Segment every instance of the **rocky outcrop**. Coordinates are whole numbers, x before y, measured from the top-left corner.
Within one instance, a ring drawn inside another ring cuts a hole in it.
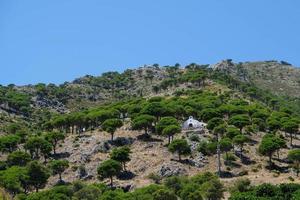
[[[167,163],[169,164],[165,164],[161,166],[157,173],[160,177],[168,177],[173,176],[186,175],[187,173],[186,169],[182,168],[179,164],[175,163]]]
[[[41,108],[47,108],[55,111],[59,113],[66,113],[68,111],[64,104],[59,101],[55,99],[50,99],[40,96],[34,96],[36,97],[32,97],[32,101],[34,105],[34,107]]]

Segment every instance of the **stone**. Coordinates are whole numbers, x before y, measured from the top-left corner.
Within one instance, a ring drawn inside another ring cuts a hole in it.
[[[110,150],[110,146],[109,142],[105,141],[102,141],[98,144],[97,144],[92,148],[91,153],[92,154],[99,153],[97,152],[106,153]]]
[[[199,153],[195,158],[194,160],[193,158],[194,164],[194,166],[199,168],[204,167],[204,165],[208,163],[207,158],[201,153]]]
[[[175,165],[169,164],[165,164],[167,165],[162,165],[158,172],[158,175],[162,177],[169,177],[174,176],[183,175],[187,173],[185,169]]]

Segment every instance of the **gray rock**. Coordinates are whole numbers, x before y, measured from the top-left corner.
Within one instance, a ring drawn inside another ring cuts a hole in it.
[[[199,168],[204,167],[207,162],[207,158],[201,153],[199,153],[192,161],[191,159],[191,164],[196,167]]]
[[[77,170],[76,175],[78,178],[83,179],[88,176],[87,170],[86,169],[84,165],[80,165]]]
[[[91,153],[92,154],[99,153],[97,152],[106,153],[110,150],[110,144],[106,141],[102,141],[98,144],[97,144],[92,148]]]
[[[81,163],[84,163],[89,162],[92,154],[91,152],[82,152],[80,155],[80,159]]]
[[[173,165],[169,164],[171,165],[162,165],[158,172],[158,175],[162,177],[167,177],[174,176],[183,175],[187,173],[185,169],[178,166]]]

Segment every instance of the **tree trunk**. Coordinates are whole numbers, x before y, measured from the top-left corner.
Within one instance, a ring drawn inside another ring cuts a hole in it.
[[[242,161],[243,150],[243,146],[240,146],[240,158]]]
[[[111,175],[110,180],[110,185],[112,189],[113,186],[113,177]]]
[[[56,145],[53,145],[53,154],[56,155]]]
[[[125,172],[126,170],[126,164],[127,163],[123,162],[123,168]]]
[[[59,179],[61,183],[62,181],[62,175],[63,174],[59,173]]]
[[[178,153],[179,161],[181,161],[181,155],[182,154]]]
[[[168,136],[168,146],[170,144],[171,136]]]
[[[217,134],[217,141],[218,139],[217,148],[217,167],[219,178],[221,175],[221,156],[220,145],[219,138],[219,134]]]
[[[290,133],[290,145],[292,149],[293,147],[293,135],[294,134]]]
[[[111,142],[113,142],[114,138],[114,133],[111,133]]]

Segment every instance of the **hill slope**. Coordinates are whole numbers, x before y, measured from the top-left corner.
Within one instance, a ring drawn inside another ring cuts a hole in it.
[[[231,60],[226,60],[212,66],[214,70],[218,70],[228,74],[237,78],[242,81],[250,82],[262,89],[268,90],[275,94],[280,95],[284,95],[294,97],[300,97],[300,68],[296,68],[285,62],[270,61],[260,62],[233,63]]]

